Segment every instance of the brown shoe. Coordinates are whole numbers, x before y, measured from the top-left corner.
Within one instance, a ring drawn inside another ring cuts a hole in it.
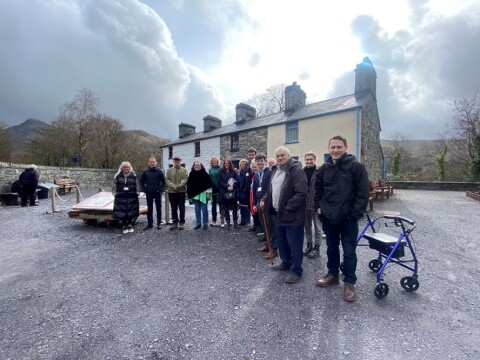
[[[316,285],[322,287],[326,287],[340,283],[338,277],[334,276],[331,274],[327,274],[327,275],[317,280]]]
[[[300,276],[296,275],[297,274],[290,273],[284,278],[284,282],[287,283],[291,284],[292,283],[296,283],[300,280]]]
[[[354,284],[345,282],[344,293],[344,297],[345,301],[352,302],[354,302],[356,299],[356,290],[355,292]]]
[[[184,230],[185,223],[184,222],[180,222],[178,225],[178,229],[180,230]]]
[[[270,260],[278,256],[277,252],[276,251],[272,251],[268,253],[264,258],[268,260]]]
[[[269,250],[269,249],[268,245],[264,245],[256,250],[263,252],[268,252]]]

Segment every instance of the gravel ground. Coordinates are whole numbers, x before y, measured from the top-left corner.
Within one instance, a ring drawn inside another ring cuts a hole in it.
[[[244,228],[230,231],[217,227],[206,230],[193,230],[193,208],[187,206],[187,230],[172,233],[169,229],[141,231],[147,219],[140,216],[135,233],[122,235],[119,229],[101,224],[90,226],[69,218],[67,213],[74,200],[65,195],[59,213],[48,213],[50,200],[42,200],[39,206],[30,208],[0,207],[0,359],[374,359],[480,359],[480,320],[478,286],[480,257],[477,247],[479,243],[480,203],[467,198],[463,192],[396,190],[391,199],[375,203],[374,215],[400,214],[416,221],[419,225],[413,234],[420,263],[419,275],[420,289],[411,294],[400,288],[399,279],[412,273],[394,264],[387,269],[385,279],[391,290],[385,299],[379,300],[374,296],[375,274],[368,269],[368,262],[377,256],[369,247],[359,247],[357,301],[349,304],[343,300],[343,287],[319,288],[314,285],[316,278],[325,273],[326,247],[322,245],[320,258],[304,260],[304,275],[300,283],[289,285],[283,282],[284,273],[272,271],[256,249],[258,240]],[[95,191],[84,191],[83,197],[92,195]]]

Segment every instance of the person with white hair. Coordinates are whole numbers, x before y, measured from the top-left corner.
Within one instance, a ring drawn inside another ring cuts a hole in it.
[[[275,151],[277,166],[272,172],[268,192],[263,196],[260,206],[265,209],[265,204],[268,205],[266,211],[276,216],[275,221],[276,227],[277,245],[281,260],[282,261],[270,267],[271,269],[281,271],[289,271],[289,274],[283,279],[287,283],[295,283],[299,281],[303,273],[302,263],[303,259],[304,226],[306,214],[306,202],[308,189],[306,176],[299,162],[290,156],[290,152],[288,148],[280,146]]]
[[[118,171],[114,177],[114,206],[113,213],[114,217],[122,222],[122,232],[125,234],[134,231],[133,227],[135,219],[139,216],[139,205],[138,192],[137,177],[129,161],[123,161],[119,167]]]
[[[36,188],[38,184],[38,178],[37,166],[32,164],[21,173],[19,177],[19,180],[21,188],[21,207],[27,207],[27,201],[29,201],[30,206],[36,206]]]

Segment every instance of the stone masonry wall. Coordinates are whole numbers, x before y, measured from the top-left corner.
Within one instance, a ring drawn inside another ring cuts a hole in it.
[[[228,157],[234,160],[239,160],[243,158],[247,159],[247,152],[248,148],[252,147],[256,149],[258,153],[262,153],[266,154],[268,159],[267,148],[267,138],[268,140],[267,128],[260,129],[256,129],[239,133],[239,147],[238,151],[231,151],[231,135],[222,136],[220,140],[220,153],[222,157]],[[272,154],[270,157],[274,156]]]
[[[111,189],[114,175],[118,169],[114,170],[102,169],[70,168],[64,168],[44,166],[38,165],[39,177],[39,183],[44,182],[53,183],[55,179],[67,177],[76,181],[79,182],[80,189],[97,189],[95,188]],[[11,184],[16,180],[18,180],[19,176],[31,164],[13,164],[0,162],[0,192],[10,192]]]
[[[378,179],[382,178],[382,163],[383,159],[380,141],[380,121],[377,106],[375,100],[371,97],[369,101],[362,107],[361,122],[362,120],[361,133],[361,161],[367,169],[369,179]]]

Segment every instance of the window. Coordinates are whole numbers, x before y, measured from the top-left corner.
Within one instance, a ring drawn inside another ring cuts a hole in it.
[[[296,122],[291,122],[286,124],[286,143],[294,143],[299,142],[298,135],[298,121],[294,121]]]
[[[238,151],[239,149],[239,134],[235,134],[231,135],[231,151]]]
[[[174,147],[170,146],[168,148],[168,159],[172,159],[173,155],[173,148]]]
[[[195,155],[193,156],[198,157],[200,156],[200,141],[196,141],[194,145],[195,145]]]

